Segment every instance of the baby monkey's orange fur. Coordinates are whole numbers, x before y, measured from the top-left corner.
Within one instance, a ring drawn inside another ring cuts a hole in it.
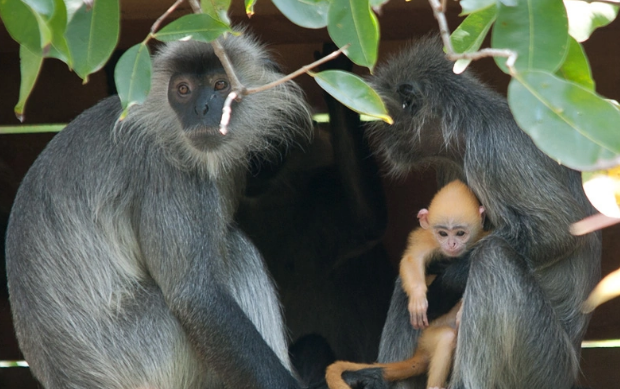
[[[326,373],[326,380],[330,389],[350,389],[342,378],[343,371],[354,371],[367,368],[382,368],[384,380],[390,381],[401,380],[428,372],[427,388],[445,388],[451,366],[462,303],[460,302],[446,314],[441,316],[429,324],[426,315],[428,304],[426,297],[427,286],[432,280],[431,276],[426,276],[425,270],[430,261],[441,255],[453,258],[460,257],[484,236],[483,225],[484,208],[470,189],[462,182],[458,180],[449,183],[435,195],[428,209],[421,209],[418,214],[420,226],[409,235],[408,244],[400,264],[400,274],[403,288],[409,298],[408,306],[412,327],[424,330],[419,337],[417,350],[412,357],[404,361],[388,363],[363,364],[339,361],[329,366]]]

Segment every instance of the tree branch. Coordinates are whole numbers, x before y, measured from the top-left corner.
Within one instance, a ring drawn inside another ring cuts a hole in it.
[[[233,100],[238,101],[247,95],[261,92],[277,86],[289,81],[302,74],[307,73],[312,69],[335,58],[343,52],[349,45],[346,45],[341,48],[326,56],[308,65],[306,65],[294,72],[271,83],[261,86],[248,89],[237,80],[236,75],[234,82],[231,78],[231,88],[232,90],[225,101],[219,130],[222,135],[226,135],[228,131],[228,125],[230,120],[231,110],[231,105]],[[214,50],[225,68],[227,74],[234,74],[231,63],[219,42],[214,41]],[[220,54],[215,50],[221,50]],[[230,68],[230,73],[227,72]],[[233,84],[238,86],[233,86]]]
[[[161,24],[184,0],[176,0],[174,4],[162,15],[158,18],[152,26],[149,35],[145,41],[145,43],[155,34]]]
[[[466,53],[455,53],[450,37],[450,33],[446,17],[445,12],[447,6],[444,0],[442,0],[443,4],[438,0],[429,0],[434,16],[438,22],[440,33],[440,35],[447,52],[447,58],[452,61],[463,59],[475,60],[486,57],[507,57],[506,64],[511,74],[515,73],[514,66],[517,57],[517,53],[512,50],[506,49],[496,49],[488,48],[474,52]]]

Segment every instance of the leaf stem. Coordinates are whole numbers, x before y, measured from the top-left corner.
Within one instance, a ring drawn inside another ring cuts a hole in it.
[[[514,66],[518,54],[515,51],[507,49],[499,49],[487,48],[475,52],[461,53],[456,53],[452,45],[450,37],[450,33],[445,13],[447,6],[445,0],[429,0],[434,16],[438,22],[441,38],[446,49],[448,60],[455,61],[461,59],[466,59],[475,60],[486,57],[507,57],[506,64],[512,76],[516,73]]]

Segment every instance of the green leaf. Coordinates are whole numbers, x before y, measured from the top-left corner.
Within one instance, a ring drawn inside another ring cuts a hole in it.
[[[221,22],[226,25],[230,25],[230,20],[228,16],[228,10],[231,4],[231,0],[201,0],[201,8],[204,13]]]
[[[14,111],[18,119],[23,122],[26,102],[35,84],[42,65],[43,57],[41,51],[35,52],[30,51],[27,47],[22,45],[20,48],[20,62],[21,78],[19,100],[17,104],[14,108]]]
[[[538,147],[556,161],[577,170],[588,170],[604,168],[615,165],[620,157],[620,111],[614,105],[590,91],[576,84],[558,78],[549,73],[538,71],[526,71],[515,75],[509,85],[508,98],[511,110],[518,124],[533,140]]]
[[[502,4],[499,7],[499,12],[492,33],[492,47],[500,49],[510,49],[517,52],[518,56],[515,65],[516,70],[529,70],[536,69],[551,72],[555,72],[562,63],[566,54],[568,42],[568,22],[565,9],[561,1],[554,0],[521,0],[516,7],[508,7]],[[509,72],[505,65],[506,58],[495,57],[495,61],[504,72]]]
[[[453,48],[456,53],[463,53],[476,52],[481,46],[488,32],[496,19],[497,13],[497,6],[494,4],[488,7],[472,13],[454,30],[450,38]],[[471,60],[464,59],[458,60],[455,64],[455,73],[461,73],[469,64]]]
[[[487,8],[493,5],[497,5],[497,0],[461,0],[460,3],[462,10],[462,14],[468,14],[482,10]]]
[[[117,44],[119,33],[119,23],[120,13],[118,0],[95,0],[92,9],[87,10],[86,4],[82,6],[73,16],[67,27],[66,37],[70,53],[74,63],[74,70],[86,83],[88,75],[102,68],[109,58]]]
[[[378,7],[380,8],[382,6],[388,2],[390,0],[370,0],[369,2],[370,6],[374,9]]]
[[[54,0],[54,11],[49,20],[48,24],[52,33],[52,46],[47,56],[56,58],[68,64],[71,69],[73,67],[73,63],[69,48],[65,37],[65,33],[67,26],[67,10],[63,0]]]
[[[252,17],[254,14],[254,6],[257,0],[245,0],[245,8],[246,14],[248,17]]]
[[[309,74],[314,77],[319,86],[336,99],[349,108],[356,112],[380,119],[392,124],[393,120],[389,115],[379,95],[362,79],[354,74],[338,70],[329,70],[318,73]]]
[[[155,38],[164,42],[188,39],[192,39],[208,43],[214,40],[225,32],[231,32],[230,27],[218,20],[206,14],[190,14],[182,17],[174,21],[167,25],[155,34]]]
[[[604,3],[596,2],[589,3],[584,1],[569,1],[565,0],[564,3],[567,11],[569,23],[569,34],[579,42],[587,40],[595,29],[601,27],[605,26],[614,20],[618,13],[618,6]]]
[[[0,0],[0,13],[5,27],[12,38],[21,45],[25,46],[32,52],[39,52],[41,49],[41,35],[39,29],[39,24],[34,11],[20,0]]]
[[[123,54],[116,65],[114,75],[116,86],[123,110],[126,110],[133,105],[143,103],[147,96],[150,90],[151,82],[152,64],[148,48],[143,42],[132,47]]]
[[[377,61],[379,36],[378,20],[370,8],[368,0],[333,0],[329,9],[328,22],[328,33],[336,45],[341,48],[348,44],[351,45],[343,51],[356,64],[372,69]]]
[[[587,57],[584,52],[582,47],[574,38],[570,37],[569,40],[569,48],[567,56],[563,64],[556,74],[565,79],[576,83],[592,91],[595,91],[595,84],[591,74],[591,71]]]
[[[327,26],[328,11],[330,6],[330,0],[271,0],[274,4],[290,21],[302,27],[316,29]]]

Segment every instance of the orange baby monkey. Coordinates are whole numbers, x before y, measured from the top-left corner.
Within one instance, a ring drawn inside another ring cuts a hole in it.
[[[443,257],[456,258],[461,256],[485,235],[483,228],[484,208],[468,186],[459,180],[455,180],[446,185],[434,196],[428,209],[421,209],[418,214],[420,226],[409,235],[408,244],[400,264],[400,274],[403,288],[409,298],[408,309],[412,326],[417,329],[423,329],[418,341],[418,346],[414,355],[405,361],[389,363],[362,364],[339,361],[327,367],[326,380],[330,389],[350,389],[342,378],[343,371],[354,371],[367,368],[381,368],[384,379],[388,381],[400,380],[428,372],[427,388],[445,388],[452,361],[462,303],[458,303],[448,313],[441,316],[429,324],[427,317],[428,302],[426,297],[427,287],[435,276],[426,276],[426,267],[434,259]]]

